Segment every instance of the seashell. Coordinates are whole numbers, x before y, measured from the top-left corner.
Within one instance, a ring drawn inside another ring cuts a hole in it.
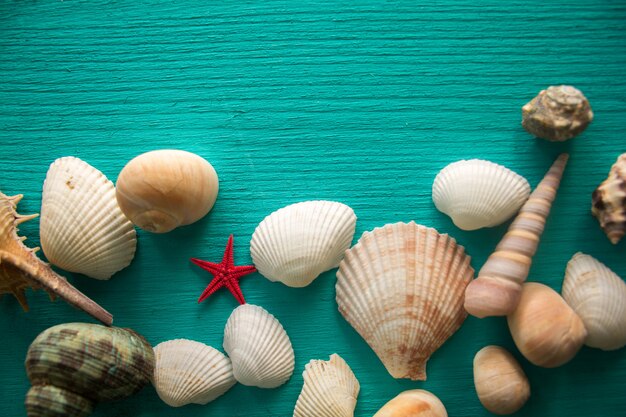
[[[356,216],[351,208],[341,203],[328,201],[307,201],[287,206],[272,213],[259,224],[251,239],[251,256],[258,271],[271,281],[279,281],[291,287],[303,287],[308,285],[320,274],[338,266],[345,252],[350,246],[355,232]]]
[[[538,283],[524,283],[520,299],[516,310],[507,317],[509,328],[514,341],[520,352],[532,363],[538,366],[553,368],[564,364],[571,360],[582,346],[586,336],[587,332],[582,321],[557,292],[546,286]]]
[[[530,187],[526,179],[505,167],[486,160],[473,159],[454,162],[442,169],[436,177],[432,189],[432,198],[438,210],[450,216],[456,226],[464,230],[474,230],[486,227],[492,227],[502,224],[514,215],[529,197]]]
[[[117,182],[117,200],[124,214],[136,225],[142,229],[156,233],[169,232],[177,227],[191,224],[203,218],[212,208],[216,200],[219,188],[218,176],[212,165],[202,157],[186,151],[165,149],[148,152],[136,157],[126,164],[120,173]]]
[[[143,337],[130,330],[83,323],[69,323],[52,327],[39,334],[29,347],[25,363],[28,377],[33,386],[26,395],[26,409],[29,417],[41,417],[64,416],[72,417],[88,415],[96,402],[109,401],[125,398],[137,392],[149,382],[154,370],[154,354],[152,348]]]
[[[561,180],[568,158],[568,154],[561,154],[557,159],[524,205],[504,236],[501,240],[480,271],[477,279],[470,283],[465,294],[465,308],[469,314],[481,318],[489,316],[503,316],[512,313],[518,304],[521,292],[521,287],[528,275],[533,257],[536,251]]]
[[[99,305],[72,286],[67,280],[52,270],[49,265],[40,260],[35,254],[38,248],[31,249],[22,244],[26,238],[17,235],[19,224],[38,216],[36,215],[24,216],[16,213],[16,206],[23,196],[19,195],[9,197],[0,192],[0,296],[5,293],[13,294],[24,310],[28,312],[28,306],[24,291],[28,287],[35,289],[42,288],[50,294],[51,298],[57,296],[63,299],[71,305],[84,311],[105,324],[111,325],[113,316]]]
[[[588,255],[577,252],[567,264],[562,291],[563,298],[582,320],[588,333],[585,344],[591,347],[607,350],[614,350],[619,349],[626,345],[626,283],[605,265]]]
[[[427,391],[419,389],[415,389],[402,392],[383,406],[373,417],[447,417],[447,412],[442,402],[433,394]]]
[[[565,141],[574,137],[583,132],[593,119],[593,113],[587,99],[582,92],[572,86],[562,85],[560,86],[552,86],[540,93],[522,108],[522,126],[532,135],[552,141]]]
[[[439,234],[436,230],[410,222],[391,224],[364,233],[356,245],[347,251],[337,273],[336,298],[340,312],[377,354],[389,373],[395,378],[426,379],[426,363],[432,354],[461,326],[466,316],[463,306],[463,294],[474,273],[470,265],[470,257],[465,254],[464,248],[448,235]]]
[[[617,244],[626,232],[626,152],[618,157],[616,162],[611,169],[608,178],[599,185],[592,195],[592,214],[598,218],[600,225],[612,243]]]
[[[47,258],[51,263],[69,271],[83,274],[96,279],[109,279],[113,274],[129,265],[134,256],[136,248],[136,235],[133,226],[123,214],[116,202],[114,185],[98,170],[78,158],[64,157],[53,162],[49,168],[43,188],[40,230],[41,245]]]
[[[223,347],[232,361],[233,373],[236,380],[244,385],[265,388],[275,388],[285,383],[293,374],[295,362],[294,352],[288,335],[278,320],[264,309],[258,306],[245,304],[236,308],[228,319],[225,327]]]
[[[193,403],[204,405],[222,395],[236,384],[230,360],[218,350],[199,342],[183,339],[177,339],[161,343],[154,348],[155,358],[155,369],[152,382],[160,398],[167,404],[173,407],[178,407]]]
[[[507,415],[518,411],[526,402],[530,395],[530,386],[527,378],[520,365],[508,351],[498,346],[486,346],[475,355],[473,363],[474,373],[474,382],[477,394],[482,405],[492,413],[500,415]]]
[[[353,372],[344,360],[338,354],[332,354],[329,361],[312,360],[306,365],[303,373],[304,383],[296,404],[293,417],[353,417],[360,386]]]

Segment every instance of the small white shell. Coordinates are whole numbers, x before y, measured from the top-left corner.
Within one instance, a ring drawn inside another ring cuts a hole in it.
[[[235,309],[226,323],[223,346],[232,362],[234,377],[244,385],[265,388],[275,388],[285,383],[293,374],[295,362],[295,357],[289,337],[280,323],[275,317],[259,306],[244,304]]]
[[[502,224],[514,215],[528,198],[530,193],[530,186],[526,179],[505,167],[489,161],[473,159],[458,161],[450,164],[443,168],[436,177],[432,189],[432,198],[438,210],[450,216],[456,226],[464,230],[474,230],[486,227],[492,227]]]
[[[350,246],[355,232],[356,216],[351,208],[341,203],[328,201],[307,201],[287,206],[272,213],[259,224],[251,239],[251,256],[258,271],[271,281],[280,281],[291,287],[303,287],[308,285],[323,272],[338,266],[345,252]]]
[[[136,246],[136,234],[132,224],[121,211],[116,200],[114,185],[97,169],[75,157],[64,157],[53,162],[48,171],[43,188],[40,229],[41,245],[48,261],[68,271],[80,273],[98,279],[108,279],[116,272],[128,266],[134,257]]]
[[[567,265],[562,291],[563,298],[581,318],[588,333],[585,344],[591,347],[607,350],[616,350],[626,345],[626,283],[617,275],[606,266],[589,255],[578,253],[571,258]]]
[[[303,373],[304,383],[296,404],[293,417],[353,417],[360,386],[353,372],[344,360],[338,354],[332,354],[329,361],[312,360],[306,365]]]
[[[185,339],[177,339],[161,343],[154,348],[155,356],[155,366],[153,384],[160,398],[167,404],[173,407],[178,407],[193,403],[198,404],[206,404],[222,395],[237,383],[232,372],[232,366],[230,360],[220,352],[213,348],[202,343]]]

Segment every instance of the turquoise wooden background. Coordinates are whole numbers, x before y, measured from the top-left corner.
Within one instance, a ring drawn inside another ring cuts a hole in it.
[[[504,164],[527,177],[534,187],[559,151],[568,150],[573,154],[529,279],[560,289],[566,261],[578,250],[595,256],[626,277],[625,242],[612,247],[590,214],[590,195],[620,153],[626,151],[626,6],[623,1],[546,2],[541,0],[471,2],[353,1],[350,6],[316,1],[171,2],[131,1],[2,1],[0,5],[0,189],[7,194],[25,193],[20,210],[25,213],[39,212],[42,185],[48,165],[57,157],[74,155],[99,168],[113,181],[127,161],[141,152],[161,148],[180,148],[200,154],[214,164],[221,180],[219,199],[210,215],[198,223],[162,236],[139,232],[138,253],[132,265],[105,283],[67,274],[73,283],[114,313],[116,325],[135,328],[154,344],[173,338],[190,338],[221,348],[223,325],[237,302],[224,290],[199,306],[195,301],[211,277],[188,261],[190,256],[219,261],[229,233],[234,233],[236,263],[250,263],[249,239],[262,217],[289,203],[310,199],[336,199],[352,206],[358,216],[357,235],[390,222],[414,220],[454,235],[473,257],[473,267],[480,267],[506,228],[463,233],[433,207],[429,194],[434,175],[447,163],[464,158],[485,158]],[[356,415],[366,417],[404,389],[425,388],[439,396],[452,416],[489,416],[476,399],[472,378],[472,357],[482,347],[495,342],[515,351],[504,319],[468,319],[462,328],[429,362],[427,382],[396,381],[389,376],[370,349],[338,314],[334,298],[335,273],[331,270],[305,289],[291,289],[255,274],[241,280],[248,302],[263,306],[279,318],[291,337],[297,355],[295,376],[279,390],[262,390],[239,385],[212,404],[172,409],[160,401],[151,386],[129,400],[99,406],[95,416],[290,416],[300,390],[305,362],[337,352],[350,364],[362,385]],[[557,369],[540,369],[519,358],[532,384],[532,397],[519,416],[612,416],[625,414],[626,351],[606,352],[584,348],[570,364]],[[29,385],[22,365],[28,345],[39,332],[57,323],[90,320],[87,316],[39,292],[29,294],[32,311],[26,314],[10,297],[0,299],[0,393],[0,416],[23,415],[22,401]],[[585,133],[567,144],[553,144],[531,138],[520,126],[520,108],[543,87],[563,83],[577,85],[590,99],[596,118]],[[38,245],[38,220],[22,225],[30,246]]]

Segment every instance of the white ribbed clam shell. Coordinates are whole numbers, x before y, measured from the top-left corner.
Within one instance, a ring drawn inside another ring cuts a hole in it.
[[[344,252],[349,248],[355,232],[356,216],[351,208],[342,203],[327,201],[307,201],[287,206],[272,213],[259,224],[251,239],[251,256],[258,271],[271,281],[280,281],[291,287],[303,287],[309,284],[322,273],[337,266],[343,257]]]
[[[606,266],[589,255],[576,253],[567,265],[562,291],[563,298],[582,320],[588,333],[585,344],[591,347],[607,350],[613,350],[618,349],[626,345],[626,284],[622,279]]]
[[[230,360],[223,354],[217,350],[200,342],[184,339],[177,339],[161,343],[154,348],[155,356],[155,366],[153,384],[160,398],[167,404],[173,407],[178,407],[193,403],[198,404],[206,404],[227,392],[236,382],[232,372],[232,366]]]
[[[473,159],[459,161],[449,164],[439,172],[434,181],[432,189],[432,198],[438,210],[450,216],[456,226],[464,230],[472,230],[500,225],[513,216],[528,198],[530,193],[530,186],[526,179],[505,167],[489,161]]]
[[[241,384],[266,388],[275,388],[285,383],[293,373],[295,362],[294,352],[289,337],[280,323],[275,317],[259,306],[244,304],[235,309],[226,323],[223,346],[232,362],[234,376]]]
[[[133,225],[120,210],[116,198],[114,185],[97,169],[75,157],[64,157],[53,162],[48,171],[43,188],[40,228],[41,246],[48,260],[52,263],[68,271],[80,273],[98,279],[108,279],[116,272],[128,266],[134,257],[136,246],[136,235]]]
[[[353,417],[360,386],[353,372],[344,360],[338,354],[332,354],[329,361],[312,360],[306,365],[303,374],[304,384],[295,406],[293,417]]]
[[[436,230],[412,223],[389,224],[364,233],[356,245],[347,251],[337,273],[336,297],[340,312],[373,349],[394,378],[426,379],[425,367],[428,359],[461,325],[467,315],[463,307],[464,292],[474,273],[463,247],[447,235],[439,234]]]

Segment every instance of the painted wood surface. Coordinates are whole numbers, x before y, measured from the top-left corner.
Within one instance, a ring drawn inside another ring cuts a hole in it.
[[[7,194],[24,193],[21,213],[39,212],[46,167],[58,156],[76,155],[98,168],[114,181],[125,163],[140,152],[161,148],[181,148],[200,154],[214,164],[222,183],[215,209],[203,221],[162,236],[139,232],[138,253],[132,265],[105,283],[66,273],[73,283],[112,312],[117,325],[136,329],[154,344],[173,338],[190,338],[221,348],[223,325],[237,303],[223,290],[199,306],[195,301],[211,277],[188,261],[190,256],[219,261],[229,233],[235,233],[235,262],[249,264],[249,237],[264,216],[289,203],[310,199],[336,199],[352,206],[358,216],[357,235],[390,222],[414,220],[455,236],[473,257],[473,267],[480,267],[506,228],[461,232],[431,204],[430,189],[435,174],[448,163],[462,158],[487,158],[516,170],[535,186],[558,152],[569,150],[572,156],[529,278],[560,289],[566,262],[578,250],[595,256],[626,277],[625,242],[612,247],[590,214],[590,195],[620,153],[626,151],[626,6],[623,1],[500,1],[475,2],[356,1],[343,5],[319,1],[170,2],[138,1],[2,1],[0,12],[0,189]],[[334,270],[303,289],[291,289],[255,274],[241,280],[248,302],[261,305],[277,316],[291,336],[297,357],[295,374],[286,385],[273,391],[237,386],[213,404],[172,409],[161,402],[151,386],[129,400],[99,406],[94,416],[290,416],[300,389],[303,369],[307,361],[337,352],[346,359],[362,384],[356,416],[367,417],[403,389],[425,388],[440,396],[451,416],[487,416],[473,390],[471,363],[475,353],[486,344],[500,344],[514,351],[530,379],[533,395],[519,416],[612,416],[625,414],[626,353],[583,349],[572,362],[558,369],[538,369],[521,358],[514,347],[504,319],[467,319],[462,329],[431,358],[426,382],[396,381],[389,376],[374,354],[336,311]],[[26,349],[37,333],[60,322],[89,321],[88,317],[40,292],[28,294],[32,310],[25,314],[11,297],[1,298],[0,416],[23,415],[23,399],[28,386],[23,365]],[[567,144],[554,144],[531,138],[520,126],[520,108],[541,89],[557,83],[575,84],[588,96],[597,117],[585,133]],[[39,244],[37,219],[21,227],[31,247]]]

